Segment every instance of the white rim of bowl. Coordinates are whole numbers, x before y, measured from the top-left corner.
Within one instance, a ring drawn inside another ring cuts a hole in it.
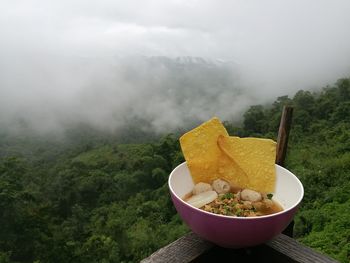
[[[181,166],[186,164],[187,165],[185,161],[174,168],[170,174],[168,180],[168,186],[172,194],[185,205],[198,211],[212,216],[216,216],[226,218],[242,220],[250,220],[262,218],[266,218],[273,217],[278,215],[283,214],[293,209],[298,206],[301,202],[303,198],[304,194],[304,188],[301,182],[297,176],[293,173],[287,169],[277,164],[275,164],[275,165],[283,170],[287,171],[287,172],[292,174],[295,178],[301,189],[301,195],[296,203],[291,207],[282,211],[273,214],[261,216],[245,217],[241,217],[229,216],[218,214],[212,213],[195,207],[191,205],[186,202],[176,194],[172,187],[170,183],[170,181],[175,171]]]

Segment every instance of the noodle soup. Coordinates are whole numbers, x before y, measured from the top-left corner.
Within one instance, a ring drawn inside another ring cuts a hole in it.
[[[273,194],[260,193],[250,189],[242,189],[232,188],[225,180],[218,179],[213,182],[212,185],[204,183],[199,183],[195,185],[191,193],[187,194],[183,199],[188,203],[198,208],[208,212],[229,216],[238,217],[252,217],[268,215],[283,211],[282,206],[277,201],[273,199]]]

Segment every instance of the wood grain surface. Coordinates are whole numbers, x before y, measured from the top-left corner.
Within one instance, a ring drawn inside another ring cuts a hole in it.
[[[143,263],[156,262],[154,263],[161,262],[170,262],[177,263],[186,262],[190,262],[197,257],[214,246],[215,245],[211,243],[202,239],[195,234],[191,232],[190,233],[182,237],[168,245],[160,249],[154,253],[149,257],[141,261]]]
[[[281,117],[278,135],[277,141],[276,156],[276,164],[283,166],[284,164],[285,159],[287,151],[288,142],[289,134],[291,128],[293,109],[293,107],[289,106],[284,106]]]
[[[165,247],[160,249],[147,258],[141,261],[142,263],[159,262],[163,262],[186,263],[190,262],[194,263],[205,262],[249,262],[259,260],[256,262],[267,262],[271,263],[276,262],[283,262],[287,263],[291,262],[310,263],[333,263],[338,261],[331,258],[302,245],[297,241],[285,235],[281,234],[266,244],[251,248],[237,249],[228,249],[219,247],[209,242],[203,240],[195,234],[191,232]]]

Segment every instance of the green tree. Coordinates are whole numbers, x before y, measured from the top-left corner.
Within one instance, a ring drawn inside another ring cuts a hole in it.
[[[265,124],[265,116],[264,109],[262,105],[254,105],[249,108],[247,112],[245,112],[244,116],[244,120],[243,125],[244,123],[244,129],[250,133],[263,133],[266,129],[264,122]]]

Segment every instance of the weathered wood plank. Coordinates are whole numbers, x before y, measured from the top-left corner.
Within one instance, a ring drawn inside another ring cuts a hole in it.
[[[277,251],[278,251],[298,262],[305,263],[315,263],[313,262],[322,263],[333,263],[337,261],[312,249],[301,244],[294,239],[282,234],[281,234],[266,244],[269,246]]]
[[[289,134],[291,126],[292,120],[293,107],[289,106],[284,106],[281,118],[280,123],[277,141],[276,156],[276,164],[283,166],[284,164],[285,159],[287,150]]]
[[[201,263],[224,262],[239,262],[237,263],[246,262],[257,262],[280,263],[298,263],[298,262],[290,258],[266,245],[261,245],[249,248],[241,249],[232,249],[224,248],[216,246],[201,255],[189,263]]]
[[[160,262],[164,263],[168,262],[179,263],[189,262],[191,261],[206,251],[212,248],[214,245],[211,243],[202,239],[192,232],[184,236],[164,247],[160,249],[147,258],[142,260],[141,263],[148,263],[153,262],[155,263]]]
[[[254,248],[244,249],[226,249],[225,256],[230,255],[231,260],[236,255],[241,258],[247,257],[247,259],[254,257],[249,253],[257,253],[256,257],[258,257],[264,253],[269,253],[269,255],[281,257],[282,254],[285,258],[284,262],[289,262],[312,263],[316,262],[325,263],[332,263],[338,262],[309,248],[304,246],[295,240],[285,235],[281,234],[274,239],[262,246]],[[218,248],[211,243],[203,240],[195,234],[191,232],[165,247],[160,249],[147,258],[141,261],[141,263],[160,262],[173,262],[177,263],[200,262],[210,262],[205,260],[195,259],[214,248]],[[212,253],[220,253],[221,249],[218,249]],[[277,253],[270,253],[272,248]],[[276,255],[279,253],[281,254],[280,256]]]
[[[285,161],[287,150],[289,135],[290,130],[291,128],[293,109],[291,106],[284,106],[283,109],[280,121],[280,123],[277,141],[276,152],[276,164],[283,166]],[[283,232],[283,234],[293,237],[294,221],[292,221]]]

